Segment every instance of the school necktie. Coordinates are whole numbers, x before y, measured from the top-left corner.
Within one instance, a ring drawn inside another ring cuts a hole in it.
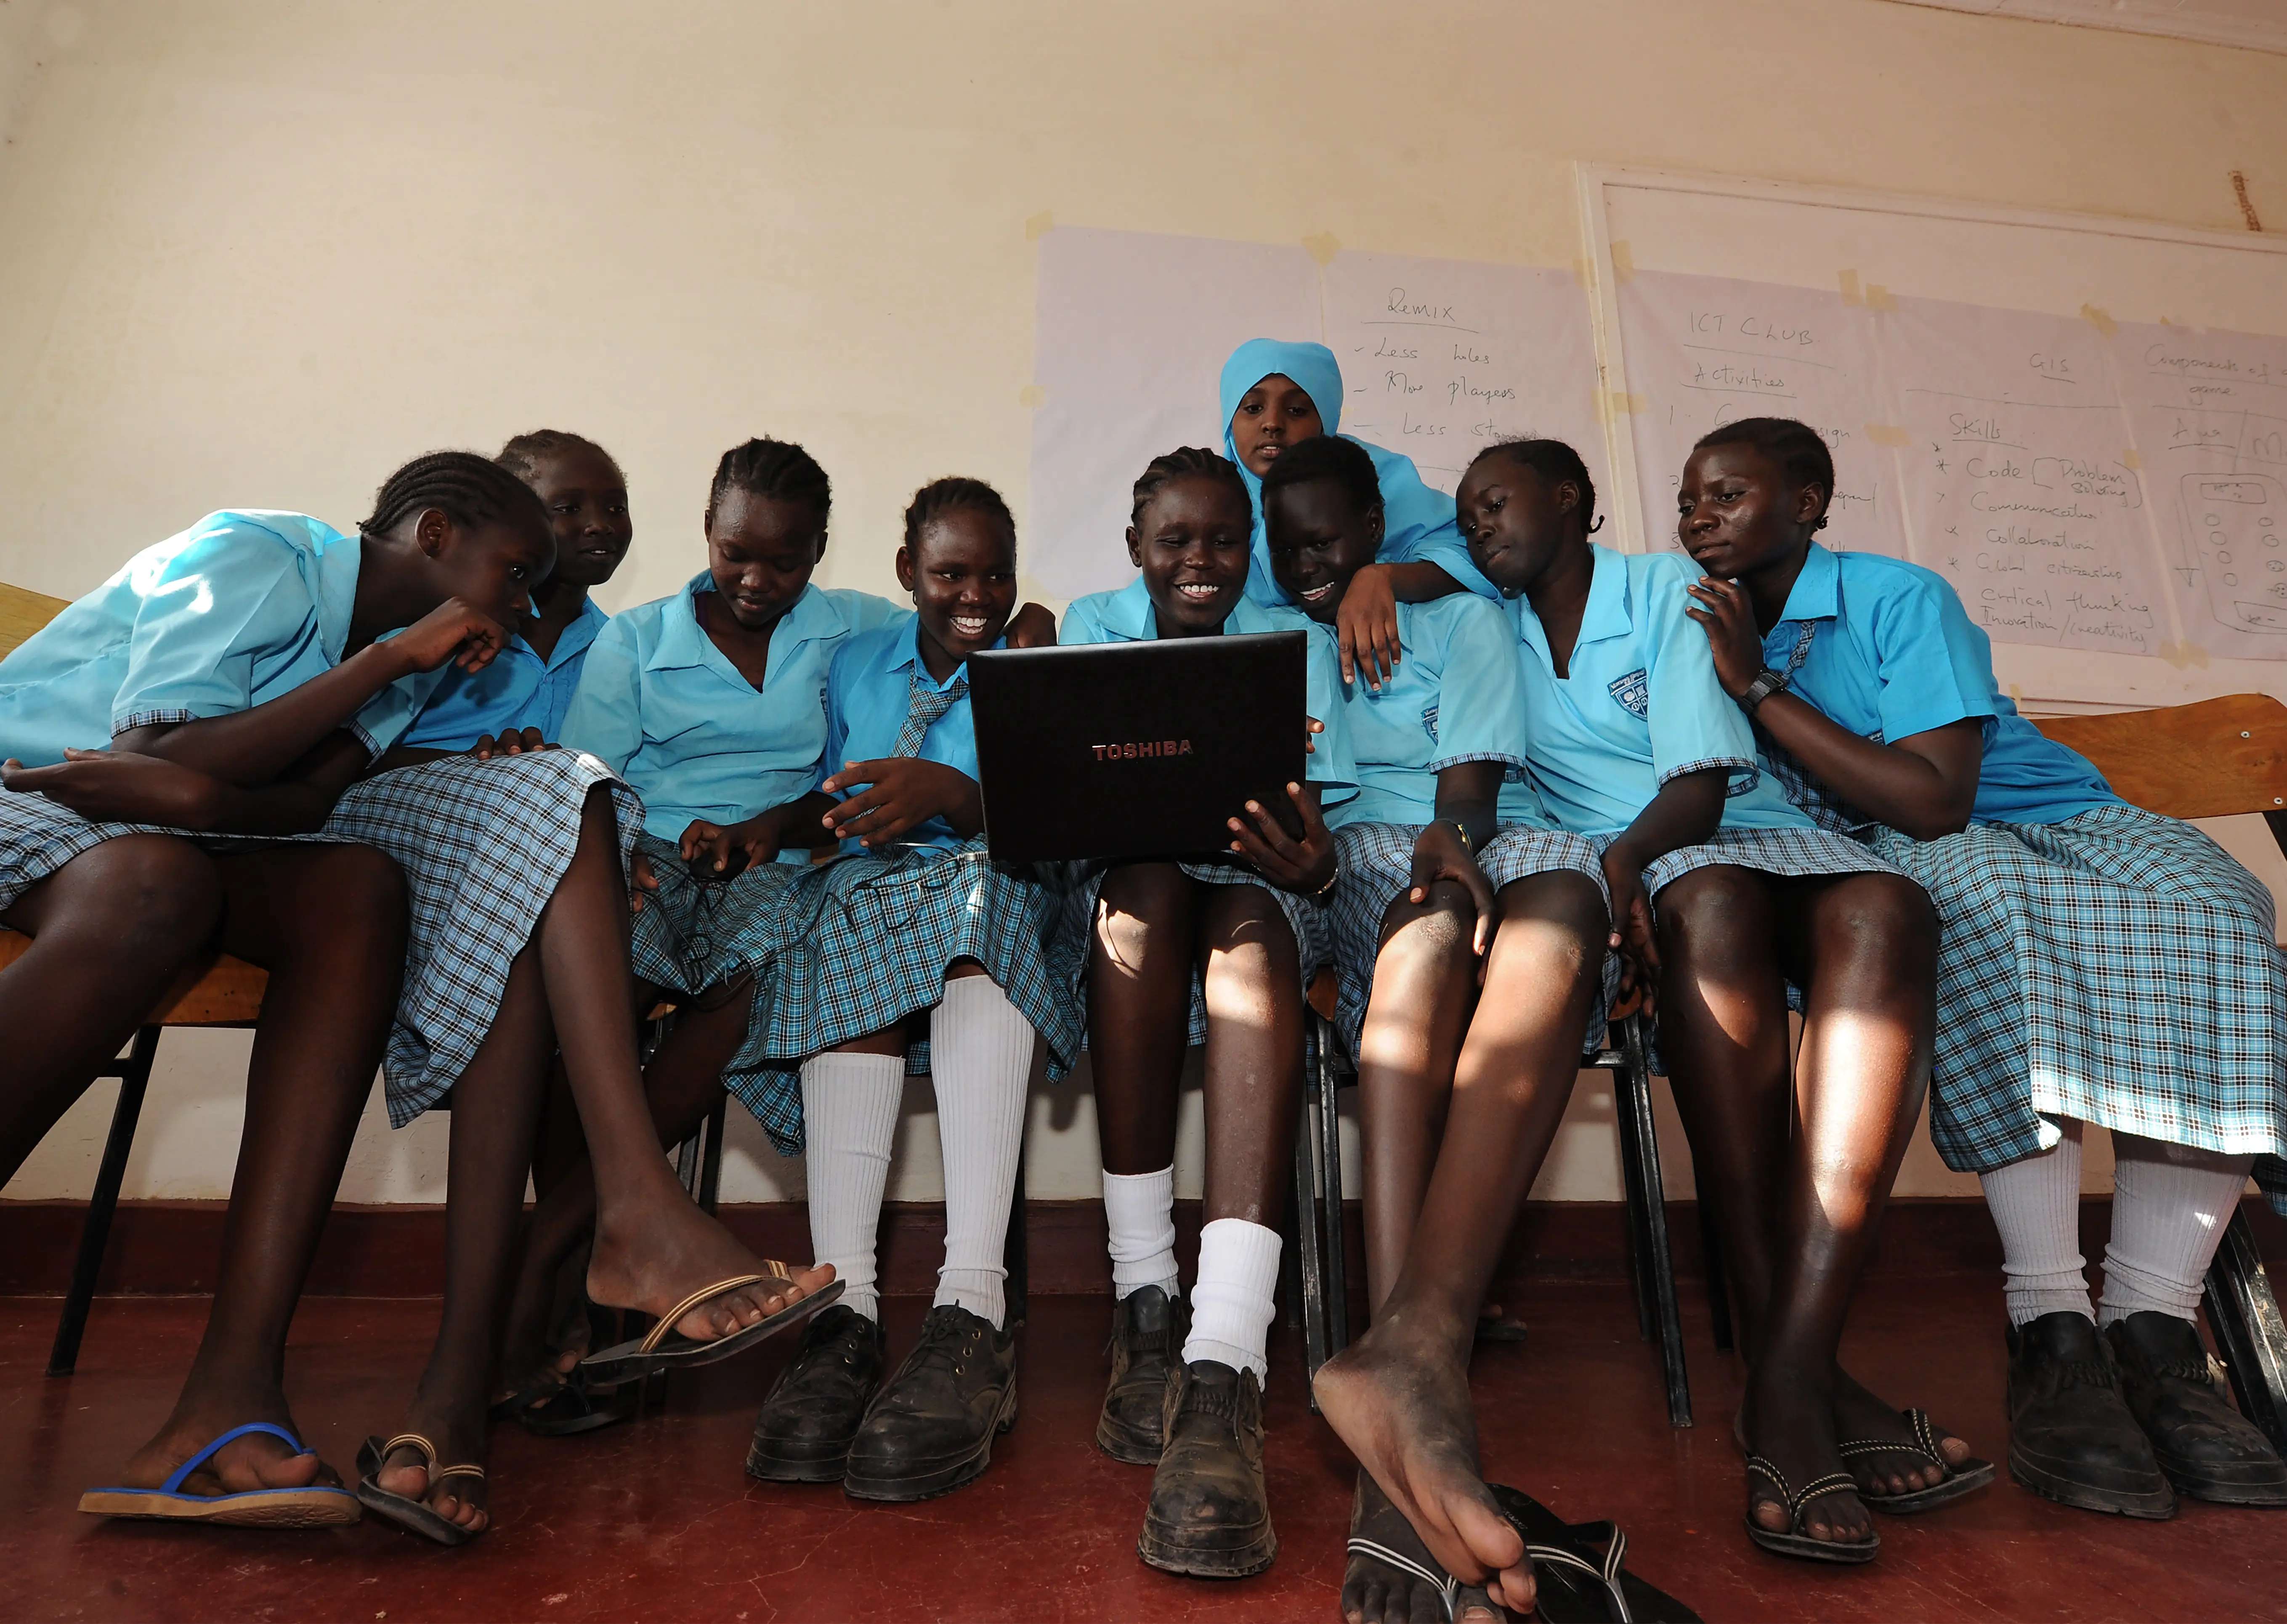
[[[966,694],[968,683],[965,674],[942,690],[929,682],[917,664],[913,674],[908,711],[892,753],[897,757],[918,756],[926,731]]]

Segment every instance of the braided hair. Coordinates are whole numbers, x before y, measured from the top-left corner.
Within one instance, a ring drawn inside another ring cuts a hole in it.
[[[1581,493],[1581,521],[1589,533],[1601,527],[1602,521],[1595,517],[1595,489],[1585,463],[1577,451],[1566,442],[1542,438],[1525,438],[1497,443],[1482,449],[1471,461],[1471,468],[1488,456],[1501,455],[1521,467],[1533,470],[1552,485],[1573,482]]]
[[[751,439],[726,452],[720,459],[710,488],[707,516],[709,524],[723,496],[734,489],[751,495],[786,501],[808,501],[814,508],[822,531],[831,512],[831,488],[827,472],[800,445],[765,438]]]
[[[1378,475],[1370,454],[1358,444],[1334,435],[1318,435],[1286,448],[1262,477],[1262,496],[1266,511],[1272,493],[1292,486],[1324,480],[1337,485],[1362,515],[1380,515],[1385,508]]]
[[[1154,458],[1134,484],[1131,526],[1139,521],[1145,506],[1167,484],[1187,477],[1205,477],[1223,484],[1236,495],[1252,517],[1253,497],[1236,463],[1210,450],[1199,447],[1183,447]]]
[[[1693,451],[1730,445],[1745,445],[1761,453],[1779,469],[1789,488],[1797,491],[1816,484],[1824,497],[1819,516],[1810,527],[1816,532],[1827,524],[1826,504],[1831,502],[1835,490],[1835,472],[1831,450],[1824,438],[1813,428],[1796,420],[1776,417],[1755,417],[1737,420],[1714,429],[1694,443]]]
[[[569,450],[590,451],[618,473],[620,465],[600,445],[582,436],[566,431],[542,429],[518,435],[508,440],[494,461],[529,484],[542,461]]]
[[[934,481],[916,492],[904,515],[904,544],[909,551],[916,551],[922,533],[929,524],[957,511],[977,512],[998,522],[1009,538],[1013,560],[1016,528],[1011,512],[997,490],[985,481],[961,477],[949,477]]]
[[[471,530],[493,522],[526,526],[553,546],[553,529],[538,496],[524,480],[500,464],[473,453],[443,450],[424,454],[402,466],[386,480],[376,493],[373,513],[358,526],[362,535],[377,539],[384,536],[409,516],[431,508],[442,510],[462,527]]]

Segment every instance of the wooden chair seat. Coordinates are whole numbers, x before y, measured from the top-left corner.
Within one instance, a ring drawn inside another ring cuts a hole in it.
[[[268,976],[264,969],[219,951],[190,964],[158,1002],[146,1024],[154,1027],[250,1027],[257,1021]],[[32,938],[18,932],[0,927],[0,969],[5,969],[29,949]]]

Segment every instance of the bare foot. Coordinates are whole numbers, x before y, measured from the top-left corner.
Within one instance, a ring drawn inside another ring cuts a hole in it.
[[[771,1273],[717,1222],[702,1212],[670,1181],[666,1194],[640,1213],[605,1213],[599,1221],[587,1273],[588,1294],[599,1304],[662,1316],[692,1292],[727,1278]],[[832,1265],[814,1265],[711,1299],[681,1316],[675,1329],[696,1342],[720,1339],[781,1311],[829,1283],[835,1276]]]
[[[1474,1329],[1472,1323],[1430,1325],[1400,1307],[1320,1368],[1313,1387],[1324,1415],[1426,1547],[1436,1565],[1468,1585],[1484,1585],[1492,1602],[1522,1617],[1534,1608],[1534,1581],[1523,1539],[1497,1507],[1480,1474],[1466,1365]]]
[[[591,1342],[585,1290],[586,1258],[579,1252],[560,1260],[552,1271],[528,1251],[518,1280],[503,1343],[501,1369],[495,1384],[495,1405],[504,1404],[520,1395],[528,1395],[527,1405],[544,1403],[570,1379]]]
[[[1444,1592],[1413,1573],[1355,1550],[1349,1555],[1340,1604],[1347,1624],[1446,1624]],[[1369,1474],[1362,1470],[1358,1475],[1350,1527],[1351,1539],[1367,1539],[1433,1572],[1438,1571],[1433,1556]],[[1456,1595],[1455,1624],[1508,1624],[1508,1615],[1491,1602],[1482,1589],[1471,1588]]]
[[[1834,1436],[1830,1365],[1824,1380],[1813,1380],[1769,1357],[1753,1376],[1740,1416],[1750,1453],[1768,1460],[1796,1487],[1845,1469]],[[1839,1488],[1809,1500],[1803,1507],[1801,1532],[1816,1540],[1843,1544],[1865,1543],[1875,1537],[1871,1514],[1854,1491]],[[1759,1526],[1774,1533],[1795,1533],[1794,1522],[1776,1486],[1758,1473],[1749,1473],[1749,1514]]]
[[[173,1471],[216,1438],[239,1425],[260,1421],[281,1426],[298,1439],[302,1436],[281,1392],[265,1384],[249,1384],[241,1389],[186,1388],[172,1414],[155,1436],[132,1455],[116,1480],[123,1486],[158,1488]],[[254,1433],[232,1441],[186,1479],[181,1491],[204,1496],[270,1489],[342,1486],[339,1476],[313,1453],[294,1454],[283,1441],[267,1433]]]
[[[439,1476],[432,1485],[425,1458],[411,1446],[402,1446],[390,1454],[373,1480],[387,1492],[425,1502],[433,1513],[476,1533],[488,1526],[487,1484],[484,1478],[463,1475]],[[402,1430],[425,1437],[438,1448],[437,1467],[485,1463],[483,1414],[433,1404],[417,1396]]]
[[[1845,1462],[1863,1490],[1870,1493],[1899,1494],[1936,1486],[1949,1474],[1927,1461],[1903,1415],[1838,1368],[1833,1407],[1833,1426],[1839,1439],[1897,1443],[1898,1453],[1853,1456]],[[1967,1443],[1938,1429],[1939,1449],[1948,1467],[1957,1468],[1972,1455]]]

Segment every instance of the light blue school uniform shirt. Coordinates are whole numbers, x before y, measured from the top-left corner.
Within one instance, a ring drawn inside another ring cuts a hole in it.
[[[610,617],[590,598],[576,619],[563,628],[550,654],[544,658],[520,635],[513,637],[489,665],[472,674],[453,666],[400,741],[409,746],[451,750],[469,750],[482,737],[529,728],[539,729],[545,742],[557,743],[578,686],[586,655]]]
[[[702,571],[679,594],[613,615],[594,639],[558,743],[595,754],[629,781],[645,800],[647,833],[677,843],[693,820],[727,825],[800,798],[815,787],[827,744],[827,687],[831,661],[845,639],[898,617],[897,606],[867,593],[809,586],[774,628],[759,691],[722,652],[697,620],[698,597],[716,590],[711,574]],[[785,862],[808,861],[798,848],[781,855]]]
[[[1248,596],[1265,606],[1291,607],[1294,602],[1277,582],[1271,568],[1263,516],[1261,479],[1239,461],[1230,424],[1244,395],[1268,375],[1285,375],[1302,389],[1318,408],[1325,433],[1337,433],[1345,397],[1339,364],[1332,351],[1323,344],[1254,339],[1239,345],[1226,362],[1218,381],[1226,455],[1238,466],[1252,498],[1254,513]],[[1457,527],[1454,499],[1425,485],[1411,458],[1346,435],[1370,454],[1384,504],[1384,532],[1377,563],[1431,563],[1444,570],[1461,589],[1497,602],[1499,591],[1476,570]]]
[[[1343,723],[1344,706],[1335,640],[1298,611],[1262,604],[1242,595],[1222,628],[1233,635],[1302,630],[1306,634],[1306,702],[1308,714],[1325,724],[1306,760],[1305,779],[1319,784],[1322,812],[1345,803],[1355,796],[1359,777]],[[1157,640],[1159,635],[1153,606],[1140,574],[1124,588],[1087,595],[1071,603],[1060,625],[1059,643],[1075,645]]]
[[[964,690],[927,727],[914,757],[948,766],[976,781],[979,775],[971,704],[965,687],[968,675],[964,661],[941,682],[931,677],[919,658],[919,616],[907,610],[896,619],[850,638],[834,658],[827,697],[827,740],[817,778],[819,785],[849,762],[892,757],[910,712],[915,683],[942,693],[960,682]],[[900,845],[948,849],[966,843],[941,816],[922,822],[898,838]],[[853,835],[840,842],[845,855],[867,851]],[[845,800],[858,791],[851,789],[835,797]],[[991,646],[1005,649],[1005,636]]]
[[[1527,766],[1527,719],[1520,652],[1515,631],[1499,605],[1466,593],[1432,601],[1397,605],[1402,658],[1378,691],[1359,681],[1345,689],[1342,730],[1360,779],[1358,794],[1329,816],[1329,824],[1378,823],[1423,824],[1434,820],[1439,770],[1472,761],[1496,761],[1516,770]],[[1534,800],[1530,815],[1509,819],[1547,827],[1550,822]]]
[[[170,539],[142,550],[99,588],[76,601],[0,663],[0,753],[36,767],[61,761],[67,747],[106,749],[119,731],[241,713],[280,697],[341,663],[348,640],[362,554],[360,540],[306,516],[281,511],[243,510],[214,512]],[[398,739],[441,677],[423,672],[384,687],[347,725],[376,756]]]
[[[1585,836],[1617,835],[1628,826],[1669,780],[1685,774],[1720,767],[1729,771],[1729,785],[1721,825],[1733,829],[1807,829],[1814,826],[1760,761],[1748,720],[1718,683],[1706,635],[1685,612],[1698,570],[1681,554],[1625,555],[1592,544],[1594,568],[1590,594],[1565,678],[1556,677],[1545,632],[1529,601],[1521,595],[1507,604],[1523,654],[1531,783],[1560,827]],[[1523,784],[1505,785],[1500,815],[1524,821]]]
[[[1983,753],[1973,815],[1979,821],[2052,824],[2121,801],[2084,756],[2041,734],[1997,687],[1988,635],[1971,621],[1950,583],[1927,568],[1878,554],[1832,551],[1813,541],[1779,620],[1764,640],[1766,665],[1791,675],[1791,689],[1848,730],[1879,743],[1895,741],[1971,717],[1982,721]]]

